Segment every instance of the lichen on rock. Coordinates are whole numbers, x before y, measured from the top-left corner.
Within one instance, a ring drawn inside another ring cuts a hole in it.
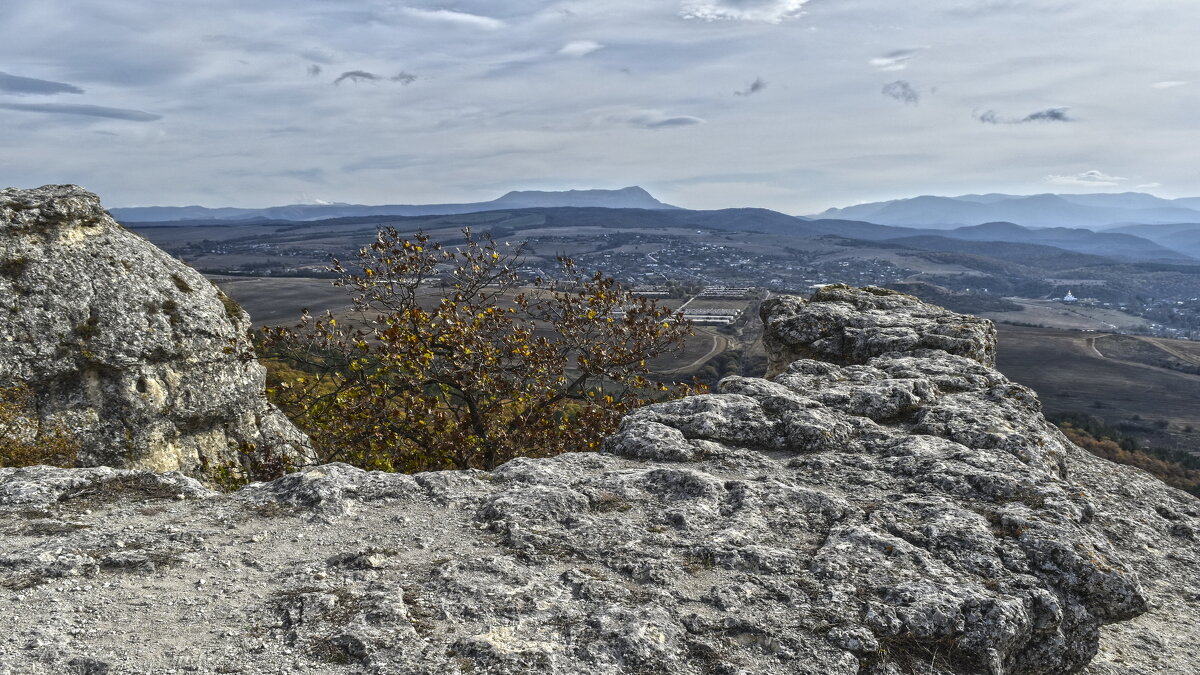
[[[798,359],[811,358],[846,365],[864,363],[871,358],[886,353],[903,353],[929,349],[967,357],[991,368],[995,364],[996,334],[991,322],[972,316],[959,314],[922,302],[916,297],[877,287],[853,288],[840,283],[819,288],[808,300],[793,296],[778,296],[763,302],[760,311],[765,325],[769,327],[764,336],[769,358],[768,376],[773,376]]]
[[[295,457],[305,456],[306,438],[264,398],[264,368],[240,356],[249,349],[249,317],[239,308],[230,312],[221,292],[200,274],[114,222],[104,211],[97,196],[75,186],[61,185],[30,190],[0,189],[0,383],[1,387],[23,382],[34,392],[38,414],[48,422],[69,427],[80,443],[80,464],[199,473],[203,464],[236,464],[239,448],[253,447]]]

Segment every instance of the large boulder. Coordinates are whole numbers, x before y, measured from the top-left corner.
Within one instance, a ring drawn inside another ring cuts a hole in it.
[[[202,467],[236,462],[240,452],[252,449],[298,459],[304,457],[307,440],[264,396],[264,368],[243,356],[250,350],[248,315],[203,276],[110,219],[95,195],[75,186],[65,185],[28,190],[0,189],[0,388],[25,383],[32,391],[43,423],[67,426],[79,441],[81,465],[199,473]]]
[[[797,359],[810,358],[845,365],[866,363],[870,358],[887,353],[934,350],[965,357],[990,367],[995,365],[996,333],[991,321],[972,316],[960,314],[921,301],[913,296],[878,287],[853,288],[843,284],[833,284],[822,287],[807,299],[791,296],[777,296],[762,303],[760,312],[765,328],[763,339],[769,356],[768,376],[776,375]]]
[[[883,335],[905,320],[917,339],[826,342],[819,349],[829,360],[794,360],[772,379],[727,377],[718,393],[648,406],[629,415],[600,452],[514,460],[494,470],[403,475],[366,472],[341,464],[319,466],[223,495],[180,475],[105,469],[0,469],[0,609],[7,631],[0,639],[0,672],[206,672],[838,674],[1134,674],[1199,672],[1200,502],[1138,470],[1112,465],[1072,445],[1041,416],[1036,396],[989,367],[990,326],[874,290],[842,289],[836,312],[806,312],[804,302],[777,302],[766,327],[777,349],[813,349],[811,335]],[[975,342],[962,330],[941,340],[953,323],[980,328]],[[896,302],[896,314],[881,312],[874,297]],[[946,318],[924,323],[901,318],[905,314]]]

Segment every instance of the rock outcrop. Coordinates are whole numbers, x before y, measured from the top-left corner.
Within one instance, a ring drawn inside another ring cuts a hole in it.
[[[213,493],[183,475],[102,469],[0,468],[0,615],[9,619],[0,643],[0,662],[15,672],[676,673],[944,674],[1199,672],[1200,502],[1135,469],[1112,465],[1073,446],[1041,417],[1036,396],[990,368],[995,339],[990,324],[938,310],[896,293],[840,287],[825,290],[810,301],[783,298],[762,307],[769,345],[783,353],[821,355],[829,360],[795,360],[770,379],[727,377],[718,393],[653,405],[631,413],[599,452],[512,461],[493,472],[369,473],[339,464],[315,467],[230,494]]]
[[[263,367],[239,357],[248,349],[249,318],[241,308],[198,273],[112,221],[96,196],[75,186],[48,186],[33,190],[0,189],[0,387],[27,382],[35,397],[38,416],[46,423],[66,425],[79,440],[81,464],[198,473],[203,462],[222,464],[236,460],[240,447],[301,457],[307,441],[265,398]]]

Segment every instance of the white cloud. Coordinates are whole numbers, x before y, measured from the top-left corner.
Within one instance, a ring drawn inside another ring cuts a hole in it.
[[[573,57],[581,57],[601,49],[604,45],[592,40],[578,40],[569,42],[562,47],[557,53],[561,55]]]
[[[925,49],[925,47],[919,48],[896,50],[877,58],[870,59],[868,64],[880,70],[887,72],[903,70],[907,67],[909,61]]]
[[[778,23],[801,14],[808,0],[683,0],[680,13],[683,18],[709,21],[720,20],[736,20]]]
[[[1074,175],[1051,175],[1046,177],[1046,181],[1055,185],[1092,187],[1114,187],[1129,179],[1122,177],[1109,175],[1097,170],[1090,170]]]
[[[1152,182],[1150,183],[1140,184],[1134,187],[1139,190],[1146,189],[1153,189],[1162,187],[1162,184],[1158,182]]]
[[[1182,86],[1190,83],[1186,81],[1161,81],[1150,85],[1154,88],[1159,89],[1167,89]]]
[[[505,27],[505,22],[490,17],[458,11],[442,9],[434,10],[428,10],[413,8],[404,8],[404,13],[412,17],[430,21],[474,27],[489,30],[495,30]]]

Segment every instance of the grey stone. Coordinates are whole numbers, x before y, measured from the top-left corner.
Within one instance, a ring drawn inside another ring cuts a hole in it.
[[[916,353],[928,349],[964,356],[987,366],[995,364],[996,334],[990,321],[949,311],[939,307],[923,303],[916,297],[877,287],[853,288],[839,283],[818,289],[808,300],[792,296],[778,296],[763,302],[760,311],[765,329],[764,340],[769,356],[768,374],[775,375],[797,359],[810,358],[844,365],[864,363],[872,357],[890,353]]]
[[[237,461],[239,447],[303,460],[308,441],[264,397],[264,369],[250,358],[249,318],[241,308],[198,273],[111,220],[95,195],[75,186],[61,185],[29,190],[0,189],[0,387],[25,382],[32,388],[42,421],[69,427],[81,443],[81,465],[182,472],[198,476],[205,462],[215,465]]]

